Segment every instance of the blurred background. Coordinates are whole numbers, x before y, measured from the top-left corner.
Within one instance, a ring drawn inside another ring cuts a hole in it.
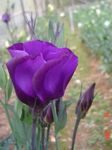
[[[76,103],[80,93],[81,83],[85,87],[95,81],[97,85],[95,99],[92,106],[85,119],[81,123],[77,137],[76,144],[77,150],[112,150],[112,1],[110,0],[5,0],[0,2],[0,62],[5,63],[9,58],[8,53],[6,48],[12,43],[25,41],[30,39],[29,32],[30,34],[30,30],[28,26],[28,21],[31,21],[31,18],[36,19],[35,26],[36,37],[39,39],[53,41],[48,37],[53,37],[51,30],[54,32],[58,27],[59,34],[55,44],[60,47],[67,46],[77,54],[79,58],[79,65],[77,70],[71,82],[68,87],[64,99],[76,99]],[[61,142],[61,150],[68,150],[69,143],[71,142],[71,134],[73,129],[73,125],[75,117],[75,105],[69,109],[68,114],[68,123],[65,129],[61,133],[59,137]],[[10,135],[10,131],[4,111],[0,105],[0,138],[2,150],[7,144],[7,139]],[[54,139],[51,134],[51,141],[53,144]],[[11,100],[13,100],[15,96],[11,96]],[[0,96],[2,96],[2,91],[0,91]],[[5,15],[5,20],[3,16],[3,15]]]

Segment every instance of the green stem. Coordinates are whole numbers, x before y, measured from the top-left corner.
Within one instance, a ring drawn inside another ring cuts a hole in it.
[[[9,33],[11,40],[12,43],[14,39],[13,37],[13,33],[11,32],[9,24],[7,22],[6,26],[7,24],[7,29]]]
[[[52,104],[52,110],[53,114],[54,122],[57,123],[58,119],[56,110],[55,101],[53,101]]]
[[[58,119],[55,105],[55,101],[52,101],[52,108],[53,116],[55,124],[55,134],[56,146],[56,150],[59,150],[58,137],[56,129],[56,125],[58,121]]]
[[[24,132],[25,139],[26,141],[26,145],[25,146],[26,150],[29,150],[29,143],[30,143],[27,136],[26,129],[24,122],[22,124]]]
[[[23,16],[24,22],[24,29],[27,35],[27,33],[26,20],[26,16],[25,11],[23,0],[20,0],[20,3]]]
[[[6,97],[5,95],[5,103],[1,102],[3,101],[1,99],[0,102],[3,107],[5,111],[6,115],[7,118],[11,129],[16,143],[15,143],[17,150],[19,150],[19,146],[18,146],[16,137],[14,131],[12,123],[10,117],[9,112],[7,108],[7,104],[6,101],[7,103]]]
[[[46,150],[48,150],[49,145],[49,141],[50,129],[51,125],[48,125],[47,129],[47,133],[46,142]]]
[[[42,127],[42,140],[41,138],[42,144],[42,150],[45,150],[45,129],[46,128]]]
[[[13,133],[13,127],[10,117],[7,107],[7,98],[6,91],[4,92],[5,94],[4,93],[5,96],[4,97],[5,103],[2,103],[4,107],[8,121],[12,131]],[[5,86],[5,88],[6,88],[6,87]],[[1,100],[1,102],[2,102],[2,101]]]
[[[37,4],[36,0],[33,0],[35,11],[35,12],[37,16],[37,12],[38,8],[37,9]]]
[[[37,117],[35,111],[35,109],[33,109],[32,115],[33,119],[32,126],[32,132],[31,145],[31,150],[36,150],[36,127]]]
[[[37,150],[40,150],[41,148],[41,139],[42,133],[41,132],[41,128],[40,124],[38,124],[38,128],[37,141]]]
[[[55,133],[56,146],[56,150],[59,150],[58,137],[56,132]]]
[[[18,145],[15,133],[12,122],[11,121],[9,112],[7,106],[7,100],[8,102],[7,97],[6,90],[4,92],[4,99],[5,103],[2,103],[4,107],[7,118],[12,132],[13,136],[15,140],[15,145],[17,149],[18,150],[19,150],[19,145]],[[6,85],[5,84],[5,89],[6,89]],[[1,102],[2,102],[2,101],[1,100]]]
[[[77,132],[79,124],[81,119],[80,116],[77,116],[77,117],[74,129],[73,134],[71,147],[71,150],[74,150],[75,143],[76,137]]]

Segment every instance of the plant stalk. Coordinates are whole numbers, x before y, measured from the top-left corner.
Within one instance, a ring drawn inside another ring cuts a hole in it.
[[[52,104],[52,108],[53,116],[55,124],[55,134],[56,146],[56,150],[59,150],[58,137],[56,129],[56,125],[58,120],[56,109],[55,105],[55,101],[53,101]]]
[[[37,12],[38,8],[37,9],[37,4],[36,0],[33,0],[35,11],[35,12],[37,16]]]
[[[33,109],[32,115],[33,119],[32,126],[32,132],[31,145],[31,150],[36,150],[36,129],[37,117],[35,112],[34,111],[36,110]]]
[[[24,29],[27,35],[27,33],[26,20],[25,10],[23,0],[20,0],[20,3],[23,16],[24,22]]]
[[[49,141],[50,129],[51,125],[48,125],[47,130],[46,143],[46,150],[48,150],[49,145]]]
[[[9,24],[7,22],[6,26],[7,24],[7,29],[9,33],[9,35],[11,39],[12,43],[14,39],[13,37],[13,33],[11,32]]]
[[[76,138],[76,136],[79,124],[81,119],[80,116],[77,116],[76,122],[74,128],[73,135],[72,139],[71,150],[75,150],[74,149]]]
[[[45,150],[45,129],[46,128],[42,127],[42,150]]]
[[[18,150],[19,150],[19,146],[18,146],[16,137],[13,126],[11,121],[9,112],[7,106],[7,100],[6,96],[6,92],[5,90],[5,95],[4,99],[5,103],[1,102],[3,101],[1,99],[0,102],[4,109],[6,114],[6,116],[8,120],[10,127],[12,131],[13,136],[15,140],[15,145],[17,149]]]

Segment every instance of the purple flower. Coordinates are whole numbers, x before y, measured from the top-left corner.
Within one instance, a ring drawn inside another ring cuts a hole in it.
[[[8,48],[9,52],[12,56],[11,60],[7,63],[7,67],[14,86],[17,95],[19,99],[20,100],[31,107],[33,107],[36,101],[37,106],[42,107],[43,107],[47,104],[52,100],[56,99],[63,96],[68,83],[70,80],[78,64],[78,59],[76,55],[74,55],[72,51],[67,48],[58,48],[54,45],[51,43],[43,41],[37,40],[32,40],[34,41],[30,41],[22,43],[18,43],[14,44]]]
[[[76,112],[77,116],[80,111],[81,114],[81,118],[84,118],[85,116],[92,104],[94,97],[95,85],[97,84],[94,83],[92,84],[91,84],[89,88],[81,95],[76,107]]]
[[[10,20],[10,14],[6,12],[2,15],[2,21],[7,24]]]

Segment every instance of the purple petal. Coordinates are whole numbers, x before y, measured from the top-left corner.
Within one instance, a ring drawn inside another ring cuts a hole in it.
[[[28,54],[32,56],[33,57],[37,57],[35,56],[40,55],[40,53],[44,53],[44,49],[45,51],[47,47],[52,46],[53,48],[53,45],[51,43],[38,40],[32,40],[34,41],[29,41],[24,43],[23,46],[24,44],[24,48],[27,53],[30,53]]]
[[[8,50],[12,57],[18,56],[19,53],[19,56],[24,54],[22,53],[25,53],[23,46],[23,43],[17,43],[15,44],[11,45],[13,46],[8,47]]]
[[[63,96],[64,95],[64,91],[75,70],[77,66],[78,62],[78,58],[74,55],[73,54],[68,56],[69,55],[62,56],[62,58],[56,60],[56,59],[52,61],[48,61],[40,70],[35,76],[33,82],[35,90],[35,91],[37,95],[44,104],[49,102],[50,100],[58,98]]]
[[[43,57],[48,61],[54,59],[58,59],[62,54],[63,56],[63,53],[67,52],[67,50],[66,52],[64,48],[60,48],[54,47],[50,45],[46,47],[44,53],[43,52]]]
[[[28,100],[33,101],[34,101],[34,100],[36,96],[34,90],[33,91],[32,79],[36,71],[40,69],[40,68],[45,62],[41,56],[39,56],[35,59],[31,59],[31,57],[29,56],[23,56],[25,57],[20,57],[16,58],[14,57],[11,61],[10,60],[7,64],[8,69],[13,83],[17,94],[20,100],[24,101],[26,104],[31,102],[28,102]],[[32,104],[34,104],[33,102]]]

